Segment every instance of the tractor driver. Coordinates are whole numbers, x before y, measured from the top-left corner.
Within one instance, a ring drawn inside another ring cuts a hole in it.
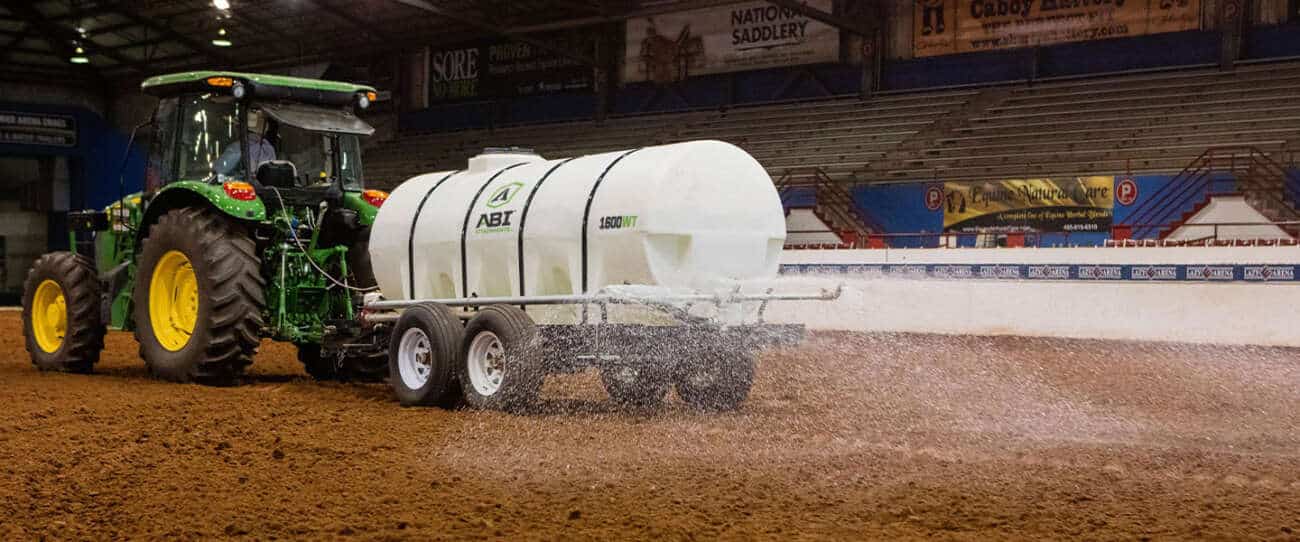
[[[275,127],[275,121],[271,119],[263,119],[263,114],[259,111],[250,111],[248,115],[248,144],[250,156],[249,163],[252,172],[256,172],[258,167],[265,162],[276,160],[276,150],[269,140],[274,137]],[[212,169],[220,177],[227,177],[236,174],[241,166],[241,147],[236,140],[226,147]]]

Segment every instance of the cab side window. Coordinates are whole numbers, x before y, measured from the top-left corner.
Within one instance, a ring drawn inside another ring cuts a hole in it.
[[[145,190],[151,192],[159,189],[163,186],[175,180],[176,174],[176,142],[175,131],[179,98],[165,98],[160,101],[153,120],[153,130],[150,147],[149,159],[146,169]]]

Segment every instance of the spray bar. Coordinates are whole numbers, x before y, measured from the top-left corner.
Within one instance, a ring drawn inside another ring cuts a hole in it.
[[[484,306],[497,304],[518,305],[630,304],[674,302],[709,302],[721,304],[754,301],[825,301],[839,299],[844,286],[840,285],[834,290],[821,290],[815,294],[806,293],[774,294],[770,293],[756,294],[731,293],[727,294],[671,294],[660,296],[617,296],[605,293],[581,295],[505,296],[443,299],[389,300],[376,301],[366,304],[364,308],[370,311],[400,309],[422,304],[439,304],[452,307]]]

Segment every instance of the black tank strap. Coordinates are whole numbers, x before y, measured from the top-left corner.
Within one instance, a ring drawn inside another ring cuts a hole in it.
[[[414,214],[411,220],[410,229],[408,237],[408,280],[409,294],[412,299],[415,299],[414,266],[414,253],[416,225],[425,205],[434,191],[438,189],[441,185],[451,177],[461,172],[458,170],[450,173],[438,180],[424,195],[420,201]]]
[[[468,223],[478,200],[486,188],[488,186],[501,175],[514,168],[529,162],[520,162],[503,168],[488,178],[478,190],[468,206],[465,215],[460,237],[460,249],[462,280],[462,295],[467,298],[469,297],[467,268],[467,239]]]
[[[581,266],[582,278],[581,282],[582,290],[579,294],[585,294],[588,289],[588,229],[589,217],[594,198],[607,175],[613,168],[617,164],[625,158],[642,149],[636,148],[625,152],[614,159],[604,170],[593,185],[586,201],[582,222],[581,241]]]
[[[517,246],[519,293],[520,296],[526,295],[525,282],[524,243],[524,235],[527,216],[535,195],[545,181],[557,170],[577,157],[573,157],[564,160],[547,170],[534,186],[530,192],[521,211],[518,236]]]

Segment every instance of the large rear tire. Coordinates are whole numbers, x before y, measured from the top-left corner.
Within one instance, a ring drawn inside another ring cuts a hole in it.
[[[93,264],[88,258],[67,252],[53,252],[44,255],[35,261],[24,282],[23,309],[22,316],[26,349],[30,354],[33,363],[39,370],[90,373],[102,350],[105,327],[101,320],[100,305],[100,287]]]
[[[405,406],[424,406],[433,405],[451,407],[460,399],[461,390],[457,385],[457,369],[460,365],[464,328],[450,308],[443,305],[417,305],[405,310],[393,329],[389,351],[389,381],[400,403]]]
[[[259,345],[264,301],[264,286],[254,242],[241,225],[211,209],[185,208],[168,211],[150,229],[141,253],[134,292],[134,320],[141,356],[153,374],[165,380],[220,385],[233,384],[250,362]]]
[[[471,407],[510,411],[527,409],[535,403],[544,379],[537,327],[530,317],[517,307],[509,305],[493,305],[481,309],[465,328],[459,376],[465,402]]]

